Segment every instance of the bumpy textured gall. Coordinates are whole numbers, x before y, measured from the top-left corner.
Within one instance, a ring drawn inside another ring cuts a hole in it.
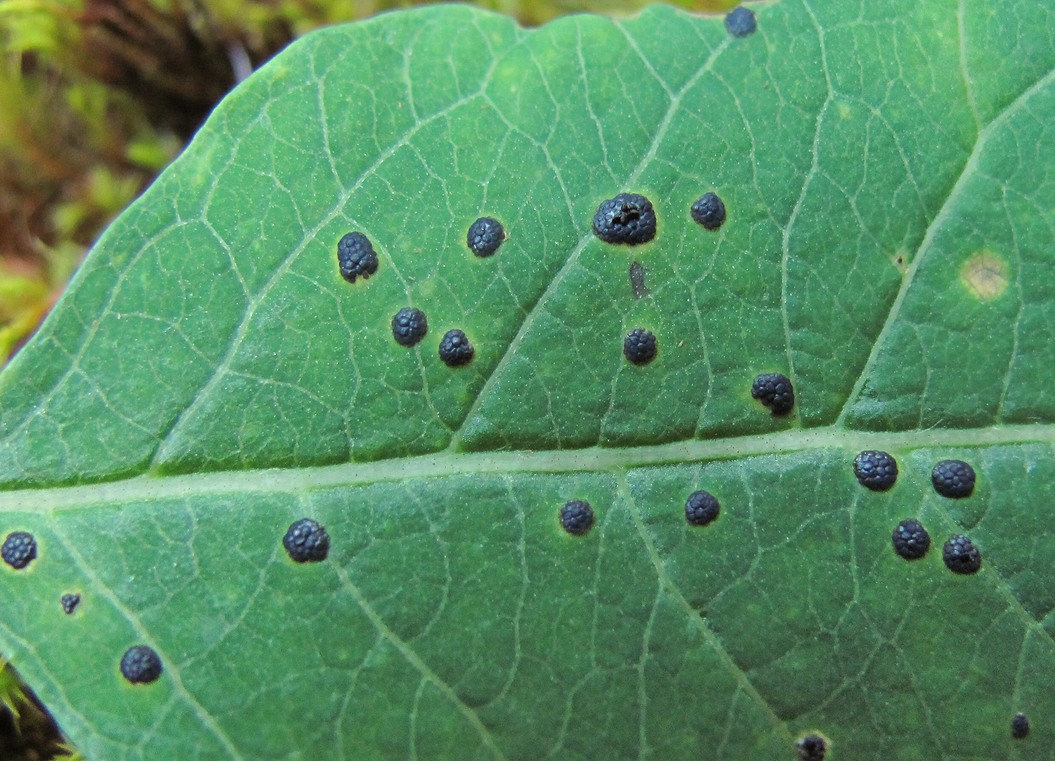
[[[329,548],[329,537],[324,527],[314,520],[307,518],[303,518],[291,524],[283,539],[283,544],[288,554],[293,561],[300,563],[322,561],[327,557]]]
[[[18,531],[8,534],[0,550],[3,561],[16,570],[25,569],[37,556],[37,547],[35,539],[31,533]]]
[[[903,558],[911,560],[922,558],[928,551],[931,541],[930,536],[918,519],[907,519],[900,522],[895,528],[892,535],[892,541],[895,552]]]
[[[472,360],[476,351],[463,331],[456,329],[448,331],[443,337],[439,346],[439,357],[447,366],[454,367],[464,365]]]
[[[646,365],[656,357],[658,348],[657,339],[653,333],[642,328],[635,328],[628,333],[624,340],[624,354],[627,360],[636,365]]]
[[[967,498],[973,493],[976,477],[973,468],[965,462],[958,460],[944,460],[937,463],[932,470],[932,484],[937,493],[948,498]]]
[[[571,500],[560,509],[560,521],[563,529],[572,535],[581,536],[585,534],[592,528],[594,521],[594,513],[589,503],[583,500]]]
[[[691,215],[694,220],[708,230],[718,230],[726,219],[726,210],[723,202],[714,192],[708,192],[699,198],[691,207]]]
[[[396,342],[405,347],[411,347],[418,343],[427,334],[427,317],[423,311],[411,307],[403,307],[393,316],[391,325],[393,336]]]
[[[685,516],[688,523],[695,526],[704,526],[712,522],[718,517],[720,510],[719,500],[707,491],[700,490],[691,494],[685,504]]]
[[[770,409],[773,415],[784,415],[790,412],[794,405],[794,391],[790,380],[781,373],[768,373],[757,376],[753,384],[751,394],[753,398],[759,400],[764,405]]]
[[[340,272],[343,278],[349,282],[354,283],[359,276],[365,279],[376,272],[378,265],[378,259],[368,238],[360,232],[351,232],[344,235],[340,240],[337,247]]]
[[[81,599],[79,594],[72,593],[62,594],[60,601],[64,614],[71,615],[79,604]]]
[[[1018,739],[1023,739],[1029,734],[1030,728],[1028,717],[1022,713],[1018,713],[1013,718],[1011,722],[1011,733],[1013,738]]]
[[[651,202],[643,195],[623,193],[601,203],[594,217],[593,228],[598,238],[608,243],[634,245],[645,243],[653,239],[656,235],[657,221]]]
[[[128,649],[122,658],[120,664],[121,673],[128,681],[134,684],[145,684],[153,682],[159,678],[163,670],[161,661],[157,653],[150,647],[143,645],[138,645]]]
[[[949,570],[958,574],[974,574],[981,568],[981,554],[968,537],[961,535],[953,535],[945,544],[943,548],[943,561]]]
[[[808,734],[796,741],[796,747],[799,757],[803,761],[824,761],[827,750],[827,741],[823,736],[816,734]]]
[[[739,6],[728,13],[725,18],[725,26],[730,35],[737,37],[745,37],[756,31],[757,25],[755,14],[749,9]]]
[[[467,234],[467,244],[471,251],[478,257],[488,257],[495,253],[506,237],[504,229],[500,222],[490,217],[482,217],[474,222],[470,227]]]
[[[898,474],[898,468],[895,459],[887,452],[875,450],[867,450],[859,453],[856,457],[853,464],[855,474],[859,482],[864,486],[874,491],[887,491],[895,484]]]

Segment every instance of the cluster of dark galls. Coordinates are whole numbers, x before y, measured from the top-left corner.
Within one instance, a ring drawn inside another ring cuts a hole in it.
[[[147,683],[155,681],[162,674],[162,665],[159,655],[148,645],[135,645],[126,650],[120,662],[120,672],[131,683]],[[0,558],[14,570],[24,570],[38,557],[38,547],[35,537],[30,533],[23,531],[16,531],[8,534],[0,548]],[[72,615],[82,601],[79,593],[64,593],[60,599],[60,604],[65,614]]]
[[[888,491],[895,484],[898,474],[898,467],[894,458],[887,452],[875,450],[867,450],[859,453],[853,463],[855,475],[862,485],[876,492]],[[973,468],[967,463],[960,460],[942,460],[933,467],[930,480],[936,492],[943,497],[957,499],[969,497],[973,493],[976,477]],[[892,533],[892,542],[895,553],[906,559],[915,560],[925,556],[930,546],[930,536],[920,521],[915,518],[901,520]],[[979,550],[968,537],[954,533],[943,546],[943,560],[948,569],[958,574],[974,574],[981,568],[981,556]]]
[[[631,193],[622,193],[601,203],[593,218],[593,231],[600,240],[612,244],[637,245],[651,241],[657,233],[657,222],[653,205],[644,195]],[[369,278],[377,272],[379,260],[370,240],[362,232],[348,232],[337,243],[338,268],[342,277],[350,283]],[[490,217],[480,217],[469,227],[466,237],[467,246],[477,257],[490,257],[508,237],[500,221]],[[419,343],[428,333],[428,318],[422,310],[408,306],[400,309],[392,318],[391,327],[394,340],[403,347],[412,347]],[[625,358],[634,365],[645,365],[654,360],[658,352],[658,340],[653,332],[641,327],[634,327],[624,338],[623,350]],[[462,329],[451,329],[444,334],[438,346],[439,357],[447,366],[455,367],[467,364],[473,359],[476,350]],[[725,221],[727,211],[721,199],[714,192],[707,192],[692,204],[689,215],[707,230],[718,230]],[[783,405],[789,410],[792,403],[783,397],[769,404],[777,415]]]

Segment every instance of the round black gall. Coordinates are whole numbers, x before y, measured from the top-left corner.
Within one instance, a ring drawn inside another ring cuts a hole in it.
[[[778,373],[759,374],[753,382],[751,393],[752,397],[760,401],[771,410],[772,414],[778,416],[785,415],[791,411],[794,405],[794,391],[790,380],[782,374]]]
[[[811,733],[802,737],[795,743],[798,754],[801,761],[824,761],[828,747],[827,740],[819,734]]]
[[[1011,734],[1014,739],[1023,739],[1029,734],[1030,726],[1028,717],[1022,713],[1018,713],[1012,718],[1011,725]]]
[[[937,463],[932,470],[932,484],[937,493],[948,498],[967,498],[973,493],[976,477],[973,468],[965,462],[958,460],[944,460]]]
[[[369,240],[364,234],[357,232],[351,232],[344,235],[340,240],[337,247],[339,269],[343,278],[349,282],[354,283],[358,277],[366,279],[377,271],[378,265],[378,259]]]
[[[37,556],[37,546],[34,536],[28,532],[16,531],[7,535],[0,550],[3,561],[16,570],[25,569]]]
[[[755,14],[750,10],[742,6],[739,6],[728,13],[725,18],[725,26],[730,35],[734,37],[746,37],[756,31],[757,25]]]
[[[571,500],[560,509],[560,520],[562,528],[570,534],[577,536],[585,535],[593,526],[595,518],[593,510],[589,503],[583,500]]]
[[[393,336],[396,342],[403,346],[408,347],[414,346],[426,335],[428,326],[425,313],[415,308],[409,307],[403,307],[393,316],[391,325]]]
[[[283,544],[290,558],[298,563],[323,561],[327,556],[329,548],[329,537],[324,527],[316,521],[309,518],[303,518],[291,524],[283,539]]]
[[[593,221],[593,229],[598,238],[607,243],[634,245],[646,243],[656,237],[657,221],[652,204],[644,195],[624,193],[602,202],[598,208]]]
[[[723,202],[714,192],[707,192],[692,205],[690,212],[694,221],[711,231],[719,229],[726,219],[726,210]]]
[[[81,595],[74,593],[66,593],[61,596],[60,603],[65,614],[71,615],[79,604],[81,599]]]
[[[900,557],[910,560],[922,558],[928,551],[931,541],[930,536],[920,521],[916,519],[907,519],[901,521],[895,528],[892,535],[892,542],[894,550]]]
[[[475,350],[464,332],[457,329],[451,329],[443,337],[439,346],[439,357],[448,366],[455,367],[467,364],[473,359]]]
[[[688,523],[694,526],[704,526],[712,522],[718,517],[720,510],[719,500],[707,491],[700,490],[691,494],[685,503],[685,516]]]
[[[635,328],[628,333],[624,340],[624,354],[627,360],[636,365],[646,365],[656,357],[658,348],[656,337],[653,333],[642,328]]]
[[[470,227],[467,234],[467,243],[470,250],[478,257],[489,257],[495,253],[506,238],[504,229],[500,222],[490,217],[482,217],[474,222]]]
[[[943,560],[947,568],[954,573],[967,575],[976,573],[981,568],[981,554],[968,537],[961,535],[953,535],[945,544],[943,548]]]
[[[876,450],[867,450],[859,453],[856,457],[853,464],[854,472],[860,484],[874,491],[887,491],[895,484],[898,474],[898,467],[895,459],[887,452]]]
[[[163,670],[161,661],[157,653],[150,647],[143,645],[138,645],[128,649],[123,656],[120,663],[120,670],[125,679],[134,684],[145,684],[153,682],[159,678]]]

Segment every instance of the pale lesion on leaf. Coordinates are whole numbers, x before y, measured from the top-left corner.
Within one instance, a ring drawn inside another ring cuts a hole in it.
[[[992,301],[1003,295],[1007,288],[1009,281],[1009,269],[1006,261],[993,251],[986,249],[982,249],[970,256],[961,267],[960,274],[961,281],[968,292],[980,301]]]

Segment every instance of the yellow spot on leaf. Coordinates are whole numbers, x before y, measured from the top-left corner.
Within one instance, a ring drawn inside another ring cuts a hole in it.
[[[961,280],[968,292],[981,301],[990,301],[1000,297],[1006,291],[1009,280],[1008,267],[1004,259],[991,251],[982,249],[967,259],[960,270]]]

